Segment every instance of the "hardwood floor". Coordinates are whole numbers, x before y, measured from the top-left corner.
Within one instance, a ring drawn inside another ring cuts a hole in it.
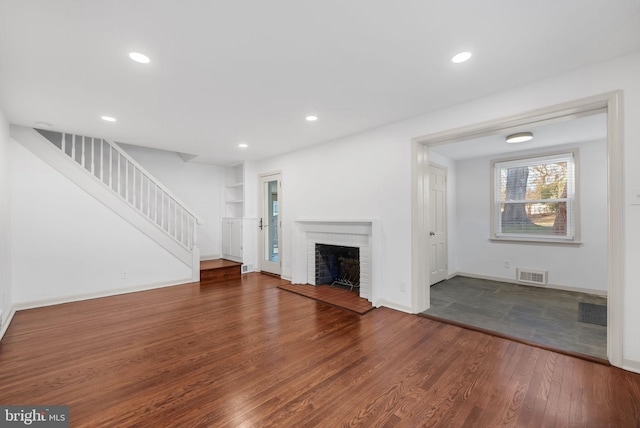
[[[452,427],[539,426],[640,427],[640,375],[384,308],[360,316],[275,288],[284,281],[256,273],[235,281],[201,287],[198,283],[17,312],[0,346],[0,404],[69,404],[72,427],[140,427],[245,426],[309,427],[364,426],[433,426]]]
[[[313,299],[320,301],[329,305],[348,310],[361,315],[365,314],[375,308],[367,299],[359,297],[359,293],[327,285],[292,284],[288,283],[279,286],[280,289],[292,292]]]

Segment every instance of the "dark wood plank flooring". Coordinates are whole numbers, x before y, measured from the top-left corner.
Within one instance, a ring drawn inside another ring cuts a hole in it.
[[[201,271],[204,270],[223,268],[230,267],[239,267],[243,264],[234,261],[223,259],[212,259],[210,260],[202,260],[200,263],[200,267]]]
[[[260,274],[247,274],[239,280],[201,287],[198,283],[22,311],[18,312],[0,345],[0,404],[69,404],[72,427],[205,427],[266,426],[289,427],[385,426],[404,427],[427,426],[450,427],[543,426],[638,427],[640,419],[640,375],[381,307],[362,317],[277,288],[284,281]]]
[[[288,291],[344,309],[354,312],[361,315],[365,314],[374,309],[371,303],[366,299],[359,297],[357,292],[326,285],[295,284],[287,283],[279,286],[279,288]]]

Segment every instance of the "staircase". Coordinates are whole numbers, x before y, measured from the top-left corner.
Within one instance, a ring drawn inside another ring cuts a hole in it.
[[[76,184],[148,236],[192,269],[194,282],[200,279],[200,256],[196,238],[197,225],[203,223],[199,217],[115,143],[103,139],[21,127],[11,125],[11,136]]]

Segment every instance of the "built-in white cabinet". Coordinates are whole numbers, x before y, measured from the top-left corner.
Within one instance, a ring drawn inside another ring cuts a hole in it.
[[[224,173],[224,205],[225,217],[238,218],[242,218],[244,215],[244,167],[242,163],[227,167],[226,166]]]
[[[240,218],[222,218],[222,243],[221,247],[222,257],[228,259],[240,262],[242,262],[243,250],[243,220]]]
[[[253,272],[256,264],[256,239],[255,234],[258,230],[258,220],[254,218],[246,218],[245,196],[246,172],[244,163],[239,163],[223,168],[221,206],[222,204],[221,245],[221,257],[227,259],[243,263],[242,273]]]
[[[240,163],[224,168],[223,211],[221,238],[221,254],[223,258],[241,262],[243,262],[243,227],[244,205],[244,166],[241,162]]]

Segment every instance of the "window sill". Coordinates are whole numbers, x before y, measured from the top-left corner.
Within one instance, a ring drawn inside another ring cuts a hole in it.
[[[539,239],[519,237],[495,237],[488,239],[492,242],[499,243],[524,244],[540,245],[561,246],[572,246],[576,247],[584,245],[582,241],[571,240],[555,239]]]

